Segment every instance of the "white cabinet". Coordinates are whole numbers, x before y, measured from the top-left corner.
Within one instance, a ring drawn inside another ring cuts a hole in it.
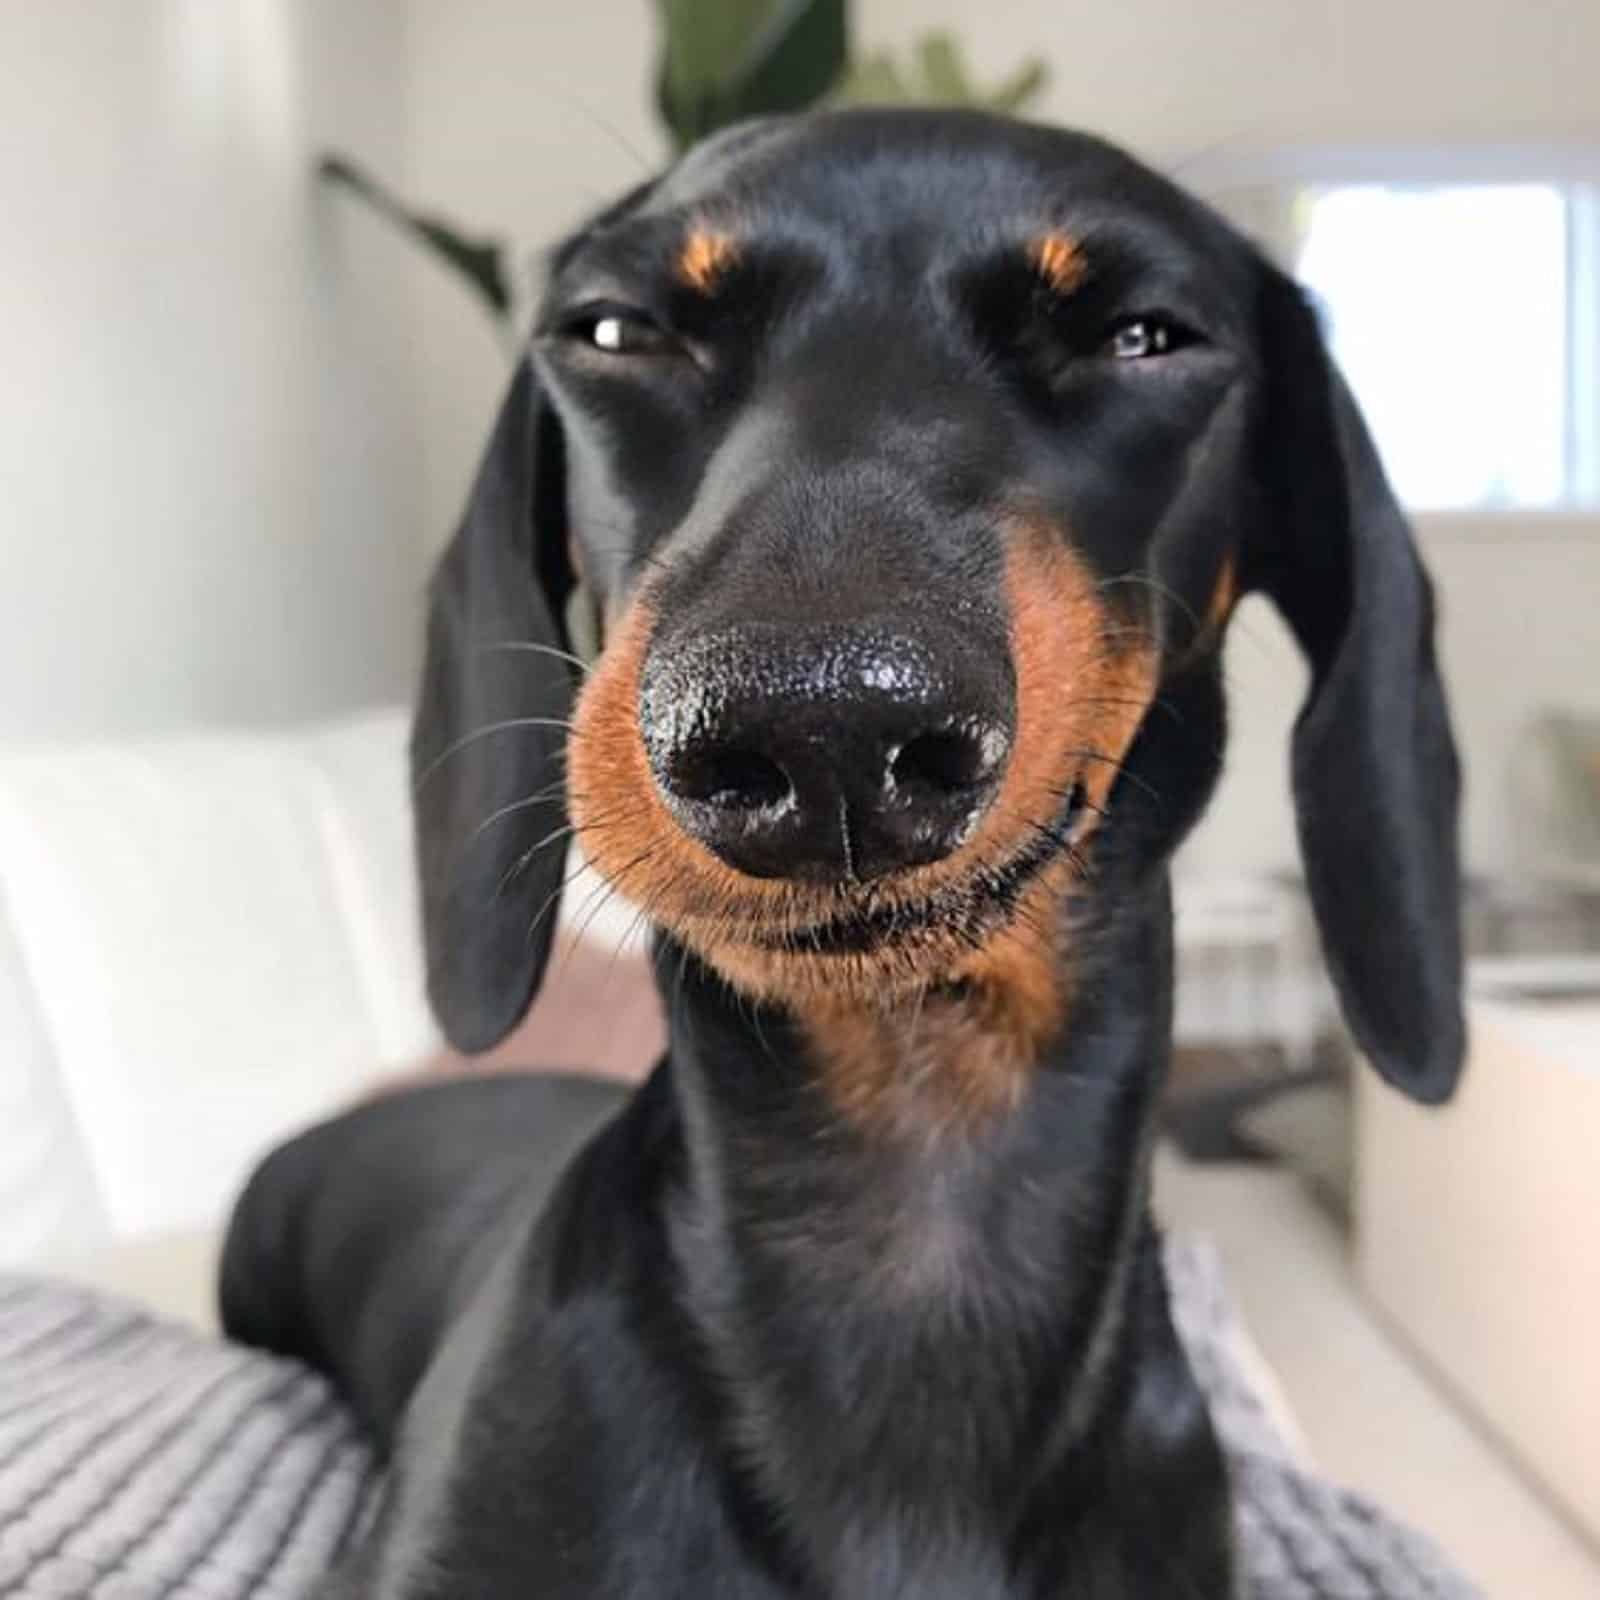
[[[1367,1073],[1358,1075],[1356,1224],[1358,1271],[1385,1318],[1583,1528],[1600,1540],[1600,961],[1558,963],[1487,963],[1474,970],[1469,1064],[1456,1100],[1443,1109],[1416,1108]]]

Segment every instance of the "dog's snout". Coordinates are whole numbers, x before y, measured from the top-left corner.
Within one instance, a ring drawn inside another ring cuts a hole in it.
[[[1012,743],[1015,691],[1004,648],[917,629],[752,625],[695,636],[651,651],[641,683],[640,720],[656,781],[680,825],[727,863],[753,876],[827,882],[865,881],[940,859],[968,838],[998,789]]]

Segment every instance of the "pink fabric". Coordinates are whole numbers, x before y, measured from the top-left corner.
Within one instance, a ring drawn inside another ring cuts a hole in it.
[[[446,1050],[399,1080],[385,1081],[385,1089],[423,1077],[508,1071],[579,1070],[634,1083],[644,1077],[664,1047],[664,1030],[660,1007],[648,964],[642,956],[618,957],[580,945],[568,951],[557,949],[538,1000],[523,1023],[494,1049],[476,1057]]]

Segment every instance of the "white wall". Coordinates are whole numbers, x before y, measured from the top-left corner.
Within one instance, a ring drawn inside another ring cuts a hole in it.
[[[643,0],[408,0],[412,142],[406,181],[415,198],[475,228],[517,241],[524,284],[538,271],[537,254],[584,217],[660,167],[667,149],[650,107],[655,6]],[[456,282],[439,269],[428,268],[418,285],[423,539],[432,550],[442,545],[462,509],[472,472],[508,375],[507,356],[485,315]]]
[[[902,50],[926,27],[954,28],[981,74],[998,77],[1031,51],[1048,57],[1054,80],[1037,114],[1104,132],[1181,176],[1287,144],[1600,139],[1600,7],[1591,0],[1426,0],[1301,4],[1270,0],[1215,7],[1171,0],[1093,6],[1070,0],[1010,0],[975,10],[968,0],[856,0],[860,44]],[[589,0],[580,7],[507,0],[409,0],[413,134],[410,180],[418,196],[533,243],[548,242],[581,214],[641,175],[664,146],[646,100],[655,11],[642,0]],[[1600,704],[1600,519],[1566,521],[1432,518],[1423,537],[1442,596],[1442,647],[1469,772],[1466,834],[1473,863],[1493,867],[1516,853],[1506,774],[1513,733],[1526,715],[1545,704]],[[1218,800],[1189,848],[1190,865],[1228,872],[1293,864],[1296,850],[1287,797],[1287,733],[1305,680],[1292,644],[1265,605],[1252,601],[1240,616],[1228,654],[1236,711],[1229,765]],[[481,315],[443,275],[431,274],[418,297],[427,539],[442,539],[459,510],[506,368]]]
[[[1519,752],[1518,736],[1530,718],[1546,708],[1579,709],[1600,715],[1600,523],[1596,519],[1434,516],[1419,520],[1418,533],[1438,594],[1440,652],[1466,775],[1463,839],[1466,858],[1475,869],[1494,870],[1532,859],[1526,819],[1517,814],[1511,767]],[[1296,647],[1268,602],[1253,596],[1235,618],[1226,654],[1232,718],[1227,766],[1213,806],[1185,851],[1186,866],[1217,873],[1294,864],[1298,857],[1288,793],[1288,739],[1308,679]]]
[[[0,346],[6,363],[0,410],[0,738],[34,740],[223,720],[281,720],[399,696],[409,691],[421,570],[407,345],[408,273],[370,225],[341,211],[309,178],[309,154],[327,140],[380,159],[404,148],[403,14],[376,0],[0,0]]]
[[[1031,114],[1100,132],[1167,166],[1232,148],[1249,150],[1289,141],[1432,139],[1488,140],[1594,133],[1600,125],[1595,68],[1600,56],[1600,7],[1588,0],[1327,0],[1235,0],[1228,4],[1195,4],[1193,0],[1123,0],[1118,5],[1074,0],[1000,0],[979,8],[964,0],[856,0],[863,43],[899,47],[925,28],[946,27],[959,33],[975,65],[996,78],[1029,52],[1043,55],[1051,65],[1052,85]]]

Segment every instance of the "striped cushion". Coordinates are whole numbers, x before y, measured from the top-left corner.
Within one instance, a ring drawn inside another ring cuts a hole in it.
[[[0,1275],[0,1596],[40,1600],[294,1600],[306,1596],[370,1511],[378,1478],[366,1447],[325,1381],[300,1366],[210,1340],[109,1297],[47,1281]],[[1362,1501],[1305,1471],[1275,1425],[1272,1407],[1251,1382],[1214,1253],[1183,1244],[1167,1251],[1174,1307],[1181,1333],[1230,1455],[1236,1488],[1238,1531],[1250,1600],[1473,1600],[1475,1592],[1422,1540]]]
[[[367,1449],[326,1382],[299,1365],[209,1340],[116,1301],[55,1284],[0,1278],[0,1595],[56,1600],[285,1600],[304,1595],[350,1536],[365,1508],[375,1481]]]

